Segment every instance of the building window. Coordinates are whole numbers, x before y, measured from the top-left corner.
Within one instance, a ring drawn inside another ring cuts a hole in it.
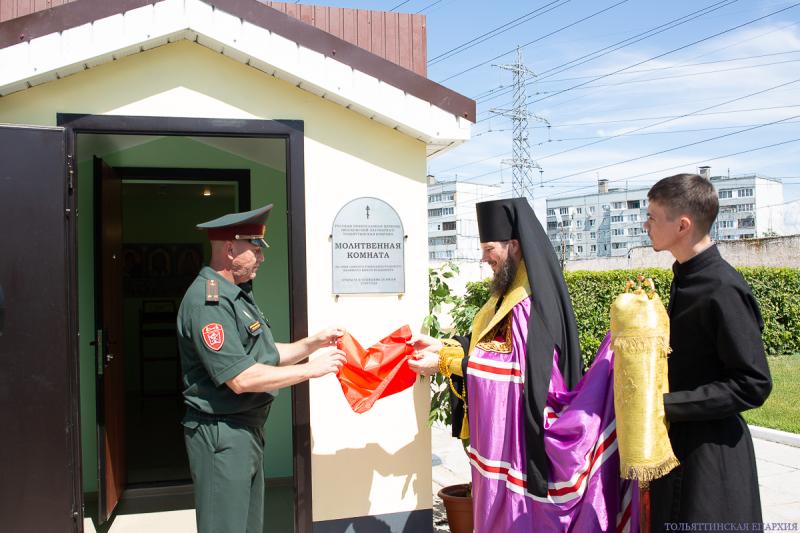
[[[559,210],[559,214],[564,215],[568,214],[568,208],[566,207],[561,207]]]
[[[638,214],[632,214],[628,216],[629,223],[630,222],[637,222],[638,220]]]
[[[441,207],[436,209],[429,209],[428,212],[428,216],[431,217],[437,217],[442,215],[442,211]]]
[[[628,228],[628,235],[631,236],[637,236],[641,234],[641,228],[637,227],[631,227],[633,228]]]
[[[744,218],[738,219],[738,227],[741,228],[754,228],[755,226],[755,221],[753,217],[746,217],[748,218]]]
[[[429,202],[437,202],[442,201],[442,195],[440,194],[432,194],[434,195],[429,195]]]
[[[740,241],[742,239],[747,239],[754,238],[754,234],[747,233],[749,234],[741,234],[739,237]]]
[[[577,246],[577,252],[579,253],[583,253],[583,246],[579,246],[581,245]]]
[[[452,221],[454,222],[444,222],[443,225],[442,229],[445,231],[452,231],[456,230],[456,222]]]
[[[553,230],[557,229],[557,222],[553,221],[551,221],[547,223],[548,230]]]
[[[436,253],[434,252],[429,252],[429,259],[436,259]]]
[[[582,214],[583,212],[583,208],[581,207],[577,207],[576,209],[576,213],[578,214]]]
[[[612,209],[623,209],[624,202],[613,202],[612,205]]]
[[[454,213],[454,207],[446,207],[448,208],[443,208],[443,215],[453,215]]]
[[[595,223],[595,220],[594,219],[590,219],[589,221],[589,225],[590,227],[594,227]]]
[[[744,212],[753,211],[754,205],[755,204],[749,203],[747,204],[738,204],[736,207],[736,211],[739,212]]]
[[[590,245],[590,252],[596,252],[596,245]]]
[[[555,212],[554,209],[547,209],[547,216],[555,216]]]
[[[429,246],[456,245],[456,236],[445,236],[441,237],[437,237],[429,238]]]
[[[642,201],[641,199],[641,207],[643,208],[647,207],[647,199],[643,199]]]
[[[622,249],[627,248],[627,243],[623,243],[617,242],[616,243],[612,243],[612,249]]]
[[[732,220],[721,220],[717,222],[720,229],[729,229],[734,227],[734,221]]]
[[[623,222],[624,218],[623,215],[613,215],[615,216],[611,216],[611,222]]]
[[[718,193],[719,198],[722,199],[732,198],[732,190],[730,189],[720,189]]]
[[[596,239],[596,232],[590,232],[590,239]]]
[[[612,234],[613,236],[617,236],[624,235],[624,229],[622,228],[614,228],[616,229],[612,229]]]
[[[444,201],[453,201],[454,199],[454,194],[453,192],[449,192],[447,193],[443,193],[443,195],[442,196]]]
[[[629,200],[631,201],[627,201],[627,208],[630,209],[636,209],[640,208],[640,201],[638,200]]]
[[[594,214],[595,212],[595,206],[590,206],[589,208],[589,212],[590,214]]]
[[[746,197],[752,197],[753,195],[753,188],[742,188],[737,190],[737,197],[741,198]]]
[[[576,238],[579,240],[583,240],[583,233],[580,232],[576,234]]]

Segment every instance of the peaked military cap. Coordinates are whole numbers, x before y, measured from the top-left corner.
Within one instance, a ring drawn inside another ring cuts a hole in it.
[[[199,223],[196,228],[207,231],[210,240],[247,240],[256,245],[263,247],[269,247],[264,238],[267,218],[274,204],[270,204],[260,208],[245,212],[228,214],[210,221]]]

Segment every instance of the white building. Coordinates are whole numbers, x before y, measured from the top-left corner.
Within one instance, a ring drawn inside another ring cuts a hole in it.
[[[784,234],[783,184],[781,180],[752,174],[734,176],[712,176],[710,179],[719,193],[720,211],[711,232],[712,236],[715,240],[734,240],[779,235]]]
[[[479,240],[475,204],[478,202],[502,198],[500,186],[456,181],[438,182],[433,176],[429,176],[428,185],[428,238],[429,262],[438,265],[445,261],[464,262],[476,262],[480,260]]]
[[[559,257],[563,261],[588,258],[626,255],[631,247],[651,245],[649,239],[642,229],[642,224],[646,219],[647,197],[648,187],[636,189],[607,189],[608,180],[598,180],[598,192],[592,194],[547,200],[547,233]]]
[[[633,189],[608,189],[608,180],[600,179],[598,183],[598,191],[592,194],[547,200],[547,233],[561,261],[628,255],[630,249],[652,244],[643,229],[643,224],[646,220],[648,187]],[[711,180],[719,195],[720,211],[710,233],[715,240],[734,240],[784,234],[783,185],[780,180],[752,174],[733,176],[710,176],[709,167],[700,167],[700,173]]]

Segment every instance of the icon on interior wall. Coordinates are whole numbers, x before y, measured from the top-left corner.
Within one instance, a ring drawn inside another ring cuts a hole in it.
[[[181,296],[186,290],[198,273],[203,264],[203,249],[201,243],[125,243],[123,247],[123,283],[125,296],[134,297],[164,297]]]

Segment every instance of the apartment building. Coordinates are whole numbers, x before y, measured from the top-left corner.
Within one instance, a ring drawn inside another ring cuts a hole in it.
[[[477,202],[501,198],[501,188],[496,185],[489,185],[458,181],[438,181],[434,176],[428,176],[428,223],[429,261],[440,265],[443,261],[472,262],[480,260],[479,240],[475,206]]]
[[[596,193],[547,200],[547,232],[553,246],[562,262],[574,260],[627,255],[632,248],[652,245],[643,228],[647,211],[647,193],[650,187],[630,189],[608,188],[608,180],[600,179]],[[781,180],[753,174],[730,176],[710,176],[710,167],[700,167],[700,174],[711,181],[718,193],[720,205],[719,215],[711,230],[714,240],[734,240],[784,234],[783,187]]]

